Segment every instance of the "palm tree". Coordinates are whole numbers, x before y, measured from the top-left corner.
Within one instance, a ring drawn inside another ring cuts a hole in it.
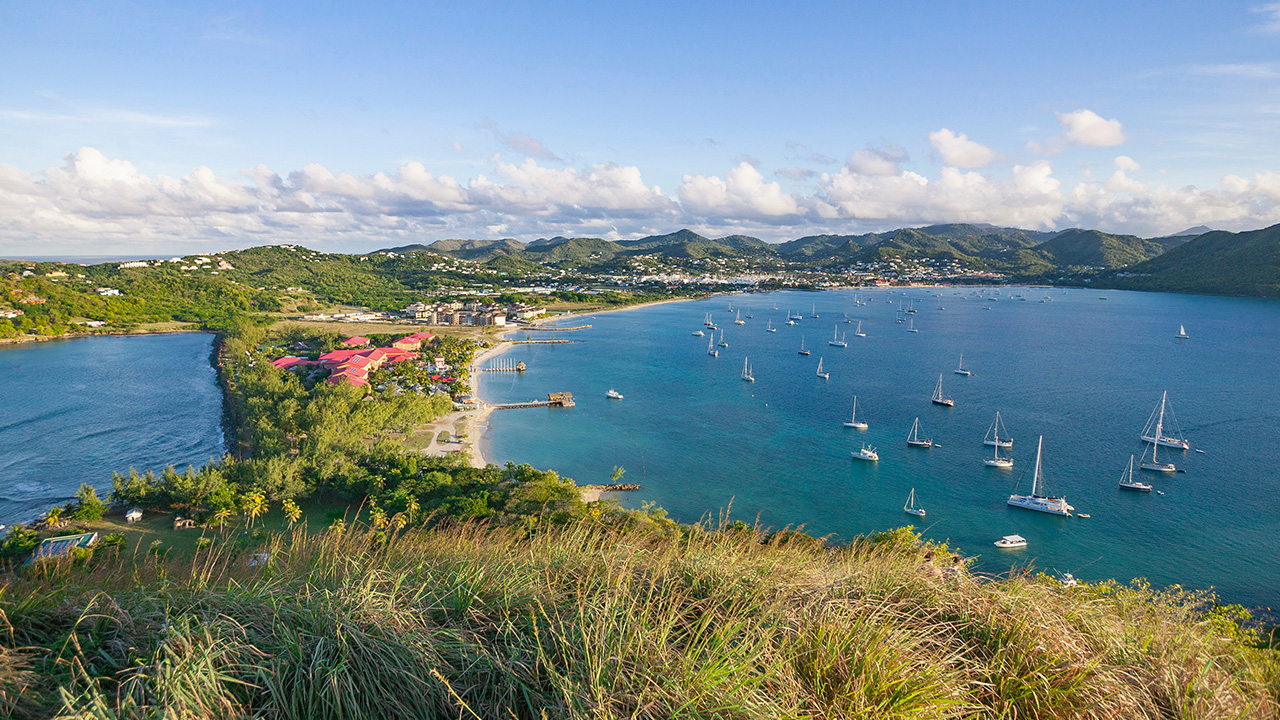
[[[416,497],[410,496],[406,505],[406,512],[409,522],[413,522],[420,507],[419,503]]]
[[[61,519],[64,512],[63,507],[53,507],[46,513],[44,521],[47,526],[51,528],[58,528],[61,524]]]
[[[257,517],[265,513],[268,508],[268,504],[262,492],[255,491],[245,495],[242,500],[242,509],[248,520],[251,528]]]
[[[232,514],[231,508],[225,507],[221,507],[213,514],[213,522],[217,524],[219,527],[223,527]]]
[[[283,509],[287,520],[290,526],[294,524],[300,519],[302,512],[297,503],[291,499],[287,499],[283,501]]]

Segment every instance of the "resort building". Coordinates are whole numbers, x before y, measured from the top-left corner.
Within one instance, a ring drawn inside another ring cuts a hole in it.
[[[372,341],[369,338],[361,336],[352,336],[342,341],[342,345],[349,347],[361,347],[367,345]]]

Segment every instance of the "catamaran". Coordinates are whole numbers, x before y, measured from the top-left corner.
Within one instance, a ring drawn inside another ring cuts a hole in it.
[[[1009,549],[1026,547],[1027,541],[1024,537],[1016,534],[1004,536],[999,540],[995,541],[994,545],[1001,548]]]
[[[1010,495],[1007,502],[1008,505],[1036,511],[1070,517],[1073,507],[1069,505],[1064,497],[1053,497],[1040,494],[1043,482],[1042,471],[1042,454],[1043,436],[1041,436],[1038,443],[1031,495]]]
[[[1171,406],[1167,401],[1167,391],[1165,391],[1159,404],[1153,411],[1144,427],[1141,437],[1146,442],[1184,450],[1189,449],[1189,442],[1182,435]],[[1174,422],[1176,437],[1170,437],[1163,434],[1162,429],[1166,405],[1169,405],[1168,410]]]
[[[799,355],[807,356],[811,354],[810,351],[805,348],[804,342],[804,338],[802,335],[802,339],[798,353]]]
[[[720,330],[720,338],[718,344],[719,347],[723,347],[727,348],[729,345],[724,339],[723,330]]]
[[[1013,440],[1008,436],[1007,431],[1004,427],[998,411],[996,417],[992,425],[984,439],[984,445],[1006,448],[1011,448],[1013,444]]]
[[[906,513],[922,517],[926,515],[926,511],[922,508],[916,507],[915,503],[914,488],[912,488],[908,498],[903,508]]]
[[[1175,337],[1178,339],[1189,339],[1189,336],[1186,331],[1184,326],[1180,324],[1178,333]]]
[[[1151,492],[1154,486],[1134,480],[1133,475],[1134,456],[1131,455],[1127,470],[1123,473],[1119,482],[1119,488],[1124,489],[1133,490],[1143,492]]]
[[[955,375],[970,376],[972,375],[971,371],[963,368],[963,356],[961,353],[957,369],[953,371]]]
[[[847,347],[847,342],[843,339],[839,337],[838,326],[837,326],[833,333],[833,339],[829,341],[829,345],[839,347]]]
[[[825,380],[829,379],[829,373],[823,371],[823,361],[821,357],[818,365],[816,375],[821,378]]]
[[[742,380],[754,383],[755,378],[754,378],[751,367],[748,363],[747,357],[744,357],[744,364],[741,376]]]
[[[853,403],[853,407],[850,420],[842,422],[844,427],[858,429],[867,429],[869,424],[864,421],[859,421],[856,419],[857,397],[854,395]]]
[[[952,399],[943,397],[942,382],[942,375],[940,374],[935,390],[931,399],[933,404],[949,407],[954,406],[954,402]]]
[[[930,448],[934,445],[932,439],[923,439],[919,438],[919,420],[917,416],[914,421],[910,432],[907,439],[907,443],[909,447]]]
[[[856,453],[851,453],[853,458],[863,460],[875,462],[878,461],[878,454],[873,446],[870,446],[864,443],[860,451]]]
[[[772,333],[776,333],[777,329],[772,327],[771,323],[771,319],[770,321],[767,321],[767,324],[766,331]]]
[[[745,321],[741,317],[741,313],[738,309],[737,314],[733,324],[740,325],[745,325]]]
[[[866,333],[862,331],[862,322],[858,321],[857,328],[854,333],[856,337],[866,337]]]

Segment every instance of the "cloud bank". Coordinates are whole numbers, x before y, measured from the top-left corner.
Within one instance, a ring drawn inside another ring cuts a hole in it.
[[[61,165],[32,173],[0,162],[0,255],[167,253],[289,242],[336,250],[356,250],[452,237],[587,235],[618,239],[688,227],[707,233],[746,232],[774,241],[818,232],[856,232],[938,222],[984,222],[1041,229],[1081,226],[1153,236],[1203,224],[1226,229],[1247,229],[1280,222],[1280,174],[1227,175],[1213,187],[1171,187],[1144,179],[1141,163],[1128,155],[1115,156],[1113,173],[1067,186],[1045,158],[993,168],[999,153],[945,127],[926,138],[945,165],[928,175],[905,168],[906,150],[890,145],[853,151],[839,171],[780,169],[774,174],[792,179],[791,189],[767,178],[752,160],[743,160],[717,174],[686,174],[671,192],[646,182],[639,167],[605,163],[573,167],[531,156],[514,163],[494,155],[486,172],[466,179],[438,173],[416,161],[370,175],[353,175],[312,163],[283,175],[261,164],[225,178],[202,166],[181,177],[143,174],[129,161],[86,147],[67,155]],[[1059,115],[1063,144],[1111,148],[1125,141],[1121,123],[1085,110]]]

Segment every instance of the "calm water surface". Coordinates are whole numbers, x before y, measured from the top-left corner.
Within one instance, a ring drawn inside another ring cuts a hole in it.
[[[593,316],[592,329],[560,335],[580,341],[569,345],[517,346],[504,357],[529,363],[529,373],[486,373],[480,382],[481,397],[494,402],[532,399],[560,390],[574,392],[577,408],[497,411],[485,440],[491,458],[553,469],[582,483],[604,482],[615,464],[644,489],[620,497],[627,507],[654,500],[679,520],[692,521],[733,504],[733,517],[777,527],[804,524],[811,533],[851,536],[909,523],[978,557],[978,568],[995,573],[1026,561],[1089,579],[1146,577],[1158,585],[1214,586],[1228,600],[1269,607],[1280,601],[1280,302],[1087,290],[1002,289],[995,303],[968,289],[792,293],[722,297]],[[1116,484],[1131,455],[1143,454],[1139,432],[1165,389],[1193,451],[1169,451],[1167,457],[1187,473],[1140,475],[1164,494],[1120,491]],[[1047,486],[1091,518],[1063,518],[1011,508],[1004,503],[1011,491],[1028,492],[1037,438],[1043,436]],[[1012,472],[985,467],[983,439],[998,409],[1014,439]],[[709,311],[729,342],[716,359],[706,354],[707,338],[691,336]],[[924,451],[906,447],[905,438],[915,416],[939,447]],[[999,551],[991,542],[1013,532],[1030,539],[1025,551]],[[917,334],[894,322],[896,312],[907,299],[914,303]],[[866,432],[842,428],[856,393]],[[915,520],[901,511],[912,487],[928,517]],[[878,465],[850,459],[865,440],[879,448]],[[939,373],[954,409],[929,403]],[[745,384],[739,376],[744,356],[749,356],[757,382]],[[829,346],[833,330],[848,334],[848,349]],[[728,303],[755,317],[734,326]],[[844,315],[863,322],[866,338],[856,338]],[[972,377],[953,375],[961,352]],[[784,325],[788,309],[805,316],[798,326]],[[621,402],[603,397],[611,387],[626,395]],[[831,380],[814,375],[820,356]],[[1175,340],[1179,324],[1185,324],[1191,340]],[[813,355],[797,355],[802,335]]]
[[[189,463],[198,466],[223,453],[222,396],[209,360],[213,335],[188,333],[150,336],[91,338],[0,347],[0,508],[0,524],[31,519],[49,507],[71,499],[82,482],[95,485],[103,496],[111,487],[111,471],[158,470],[169,464],[184,469]]]

